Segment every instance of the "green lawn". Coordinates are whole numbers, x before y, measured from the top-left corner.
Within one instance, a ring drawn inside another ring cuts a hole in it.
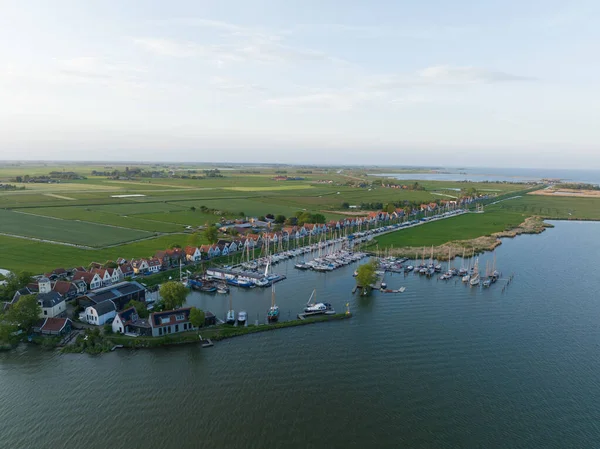
[[[186,246],[190,240],[190,235],[182,234],[173,234],[152,239],[120,245],[115,247],[95,250],[89,250],[61,245],[37,242],[12,237],[0,236],[0,267],[16,272],[25,271],[31,271],[35,273],[42,273],[58,267],[72,267],[82,265],[86,266],[93,261],[104,262],[108,260],[116,260],[119,256],[127,259],[152,256],[158,250],[165,249],[175,244]],[[207,243],[200,234],[199,245]]]
[[[530,215],[538,215],[545,218],[568,219],[600,220],[600,198],[589,198],[567,197],[532,195],[525,195],[520,198],[513,199],[499,203],[495,207],[508,212],[518,212]]]
[[[466,240],[502,231],[520,224],[524,221],[524,215],[520,213],[496,210],[486,212],[481,214],[471,213],[429,223],[419,226],[389,233],[375,238],[380,248],[386,248],[392,246],[396,248],[405,247],[437,246],[455,240]]]
[[[63,220],[29,215],[7,210],[0,210],[0,232],[16,235],[96,247],[125,242],[152,236],[152,233],[144,231],[111,227],[106,225],[68,220]]]
[[[68,220],[76,220],[111,225],[151,232],[158,232],[165,233],[182,231],[182,227],[168,222],[164,223],[145,219],[140,215],[122,215],[115,213],[98,210],[98,206],[88,206],[62,207],[31,208],[22,210],[23,212]]]

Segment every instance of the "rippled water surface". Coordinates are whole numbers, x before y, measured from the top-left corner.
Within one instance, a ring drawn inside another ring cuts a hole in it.
[[[16,352],[0,354],[0,447],[5,448],[267,448],[363,448],[367,447],[454,448],[596,448],[600,439],[600,320],[598,263],[600,223],[560,223],[542,235],[506,240],[497,251],[497,264],[506,276],[515,273],[514,281],[502,292],[501,282],[488,290],[471,289],[459,283],[428,280],[415,276],[392,275],[385,278],[391,288],[406,286],[406,293],[397,295],[377,293],[367,299],[351,295],[353,266],[325,274],[298,271],[281,263],[274,270],[288,275],[288,279],[276,287],[283,318],[298,313],[313,289],[341,311],[347,301],[354,315],[350,320],[312,325],[241,337],[217,343],[209,349],[187,346],[155,350],[119,351],[99,356],[59,355],[25,347]],[[270,290],[232,293],[233,308],[247,310],[250,318],[262,320],[270,301]],[[194,293],[189,301],[222,316],[228,308],[228,298]],[[492,257],[481,258],[481,267]]]

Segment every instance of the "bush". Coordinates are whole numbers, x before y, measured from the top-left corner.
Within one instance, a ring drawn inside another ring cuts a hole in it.
[[[107,334],[112,334],[112,325],[107,323],[107,324],[104,325],[104,333]]]

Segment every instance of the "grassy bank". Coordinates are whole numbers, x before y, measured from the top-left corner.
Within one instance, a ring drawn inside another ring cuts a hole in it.
[[[127,348],[152,348],[200,342],[198,332],[194,331],[159,337],[130,337],[119,334],[112,334],[102,335],[98,332],[86,332],[87,340],[80,335],[75,344],[62,348],[63,353],[82,353],[97,354],[110,351],[115,345],[121,345]],[[199,330],[202,338],[217,341],[244,335],[318,323],[323,322],[340,320],[352,317],[344,313],[334,315],[309,318],[303,320],[299,319],[272,324],[252,325],[236,327],[225,325],[218,325]]]

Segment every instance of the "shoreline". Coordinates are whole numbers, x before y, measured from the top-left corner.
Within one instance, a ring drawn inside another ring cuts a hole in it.
[[[528,234],[539,234],[554,226],[544,221],[550,219],[537,216],[532,216],[526,218],[521,224],[511,229],[494,233],[490,235],[482,236],[472,239],[450,241],[438,246],[433,246],[433,257],[439,261],[449,261],[449,254],[451,260],[462,256],[463,252],[470,256],[473,251],[478,254],[493,250],[502,244],[501,238],[514,238],[519,235]],[[389,248],[379,251],[394,256],[407,257],[414,261],[415,254],[422,255],[423,251],[423,247],[404,247],[400,248]],[[375,252],[369,251],[366,246],[365,249],[370,255],[377,256]],[[432,252],[427,251],[428,258]],[[369,247],[377,243],[375,240]]]
[[[326,315],[302,320],[297,319],[270,324],[265,324],[242,326],[237,327],[224,324],[220,324],[202,329],[200,331],[184,332],[163,337],[131,337],[119,334],[97,334],[92,336],[92,333],[86,334],[89,340],[84,340],[82,335],[78,336],[75,344],[57,348],[61,354],[88,354],[95,355],[113,351],[116,348],[139,349],[152,349],[187,344],[199,344],[203,346],[209,343],[220,341],[235,337],[287,328],[347,319],[352,317],[352,313],[339,313],[334,315]]]

